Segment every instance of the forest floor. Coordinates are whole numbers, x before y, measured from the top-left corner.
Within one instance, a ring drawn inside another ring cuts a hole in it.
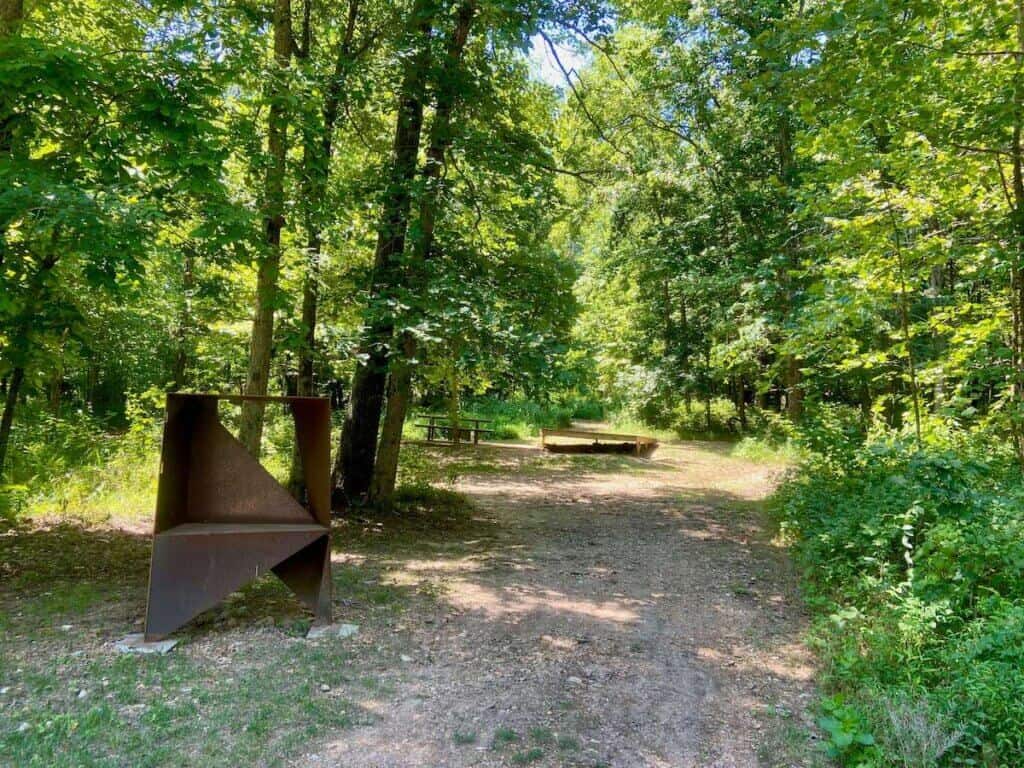
[[[95,526],[66,521],[35,522],[0,537],[0,764],[77,765],[512,766],[660,766],[714,768],[816,765],[811,707],[814,699],[812,656],[800,642],[806,624],[785,550],[775,545],[761,505],[781,468],[732,458],[721,444],[682,443],[663,446],[653,458],[553,455],[522,445],[411,449],[458,475],[455,494],[407,495],[404,518],[355,517],[338,522],[334,547],[335,610],[338,621],[360,625],[352,638],[309,641],[302,637],[308,621],[284,589],[273,580],[261,581],[189,625],[179,646],[165,657],[120,656],[110,643],[136,626],[144,608],[148,540],[144,518]]]

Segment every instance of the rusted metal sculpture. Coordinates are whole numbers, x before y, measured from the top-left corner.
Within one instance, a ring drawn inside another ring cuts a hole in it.
[[[241,587],[272,570],[314,613],[318,623],[328,623],[331,617],[330,542],[330,406],[327,398],[168,394],[158,491],[145,632],[146,641],[160,640]],[[288,404],[294,416],[296,440],[308,495],[308,510],[299,504],[218,420],[218,401],[237,402],[255,400]]]

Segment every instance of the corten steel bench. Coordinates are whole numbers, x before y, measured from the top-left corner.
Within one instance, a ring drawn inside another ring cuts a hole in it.
[[[479,443],[481,436],[494,434],[494,430],[481,427],[481,424],[493,423],[492,420],[467,418],[461,420],[457,431],[448,416],[424,415],[429,423],[417,423],[416,426],[427,428],[427,442],[444,442],[453,443],[462,441],[471,442],[475,445]],[[462,426],[462,424],[472,424],[472,426]]]
[[[330,403],[325,397],[263,397],[193,394],[168,394],[158,490],[145,631],[146,641],[160,640],[236,590],[271,570],[314,612],[317,622],[326,623],[331,620],[330,533]],[[294,417],[296,440],[308,494],[308,510],[298,503],[218,420],[218,401],[239,402],[250,400],[288,404]]]
[[[639,457],[650,457],[660,444],[655,438],[641,435],[622,434],[573,429],[541,429],[541,444],[545,450],[557,453],[630,453]],[[550,437],[560,437],[590,440],[587,444],[548,443]]]

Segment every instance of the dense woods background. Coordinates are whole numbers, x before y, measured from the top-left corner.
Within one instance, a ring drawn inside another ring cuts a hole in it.
[[[73,508],[104,492],[131,496],[130,480],[152,469],[162,392],[176,389],[331,395],[337,407],[336,506],[393,505],[397,474],[419,471],[398,455],[403,426],[416,408],[492,414],[505,438],[574,416],[637,422],[684,436],[745,438],[741,451],[782,451],[801,465],[776,498],[777,515],[806,566],[828,691],[822,722],[833,755],[848,765],[1019,765],[1024,749],[1024,195],[1024,9],[1020,2],[912,0],[637,2],[444,0],[61,2],[0,0],[0,467],[6,516]],[[238,415],[239,439],[286,475],[294,464],[284,418],[253,406]],[[904,761],[897,720],[908,712],[950,743],[923,762]]]

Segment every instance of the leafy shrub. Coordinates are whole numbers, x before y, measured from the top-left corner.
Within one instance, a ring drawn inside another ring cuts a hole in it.
[[[671,417],[671,426],[682,439],[697,437],[705,439],[712,437],[726,437],[738,435],[741,431],[739,416],[732,401],[725,398],[715,398],[711,402],[709,423],[705,403],[696,401],[692,402],[688,410],[683,402],[677,406]],[[756,421],[758,417],[755,409],[748,409],[748,419]]]
[[[877,765],[876,756],[875,739],[868,729],[862,714],[856,708],[847,706],[842,697],[837,695],[822,701],[823,714],[818,720],[818,724],[826,736],[824,748],[828,756],[845,764],[862,768]]]
[[[943,714],[931,733],[920,718],[921,741],[941,745],[939,731],[959,736],[948,745],[947,761],[993,761],[992,765],[1010,765],[1024,750],[1024,483],[1010,456],[964,439],[934,436],[922,450],[904,436],[877,436],[860,445],[844,435],[843,417],[819,424],[821,434],[806,441],[820,445],[838,429],[837,444],[815,453],[781,488],[774,501],[783,533],[795,541],[811,604],[816,610],[815,640],[824,658],[828,684],[871,717],[873,733],[891,726],[892,715],[865,704],[883,697],[897,702],[909,690],[919,691]],[[890,760],[902,760],[895,752],[927,754],[925,746],[887,740]],[[846,765],[857,764],[840,755]]]
[[[521,439],[539,435],[541,428],[565,428],[571,425],[573,419],[599,418],[605,413],[602,406],[589,401],[567,399],[564,403],[548,402],[543,403],[523,398],[504,400],[482,397],[464,402],[460,415],[464,419],[474,418],[489,419],[492,423],[486,426],[494,430],[494,437],[498,439]],[[444,413],[444,408],[425,409],[431,413]]]

